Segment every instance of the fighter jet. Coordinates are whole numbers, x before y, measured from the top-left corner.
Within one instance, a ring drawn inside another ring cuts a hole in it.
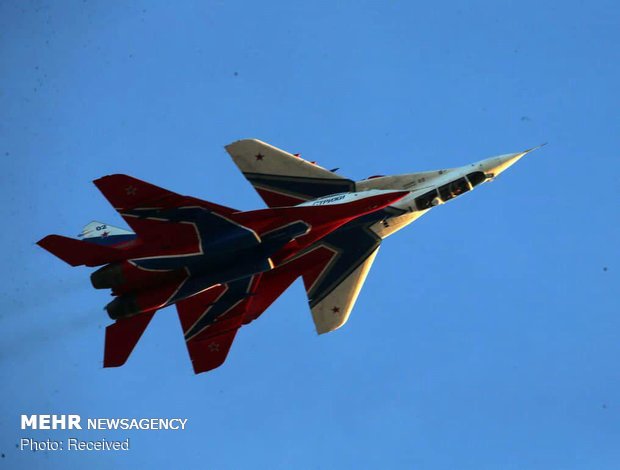
[[[196,373],[208,370],[223,362],[237,329],[257,314],[254,305],[269,300],[276,286],[261,282],[262,275],[288,263],[303,251],[348,222],[386,207],[408,194],[406,190],[374,190],[354,191],[308,203],[244,212],[191,197],[180,195],[129,176],[116,174],[94,180],[95,184],[133,230],[127,230],[97,222],[89,223],[77,239],[50,234],[38,242],[40,246],[72,266],[103,266],[90,276],[94,289],[110,289],[114,298],[105,308],[114,323],[106,328],[104,367],[114,367],[124,364],[156,311],[172,304],[176,305],[188,348]]]
[[[82,241],[51,235],[38,242],[41,246],[72,265],[105,266],[91,275],[94,288],[110,288],[116,297],[106,308],[114,323],[106,328],[104,367],[114,367],[124,364],[156,311],[175,303],[195,373],[212,370],[224,362],[239,328],[257,318],[298,278],[302,277],[317,334],[335,331],[346,323],[383,239],[408,225],[433,208],[448,202],[493,179],[533,149],[491,158],[455,168],[388,176],[377,176],[355,181],[258,140],[248,139],[232,143],[225,148],[235,163],[270,209],[243,212],[174,193],[123,175],[106,176],[94,182],[131,227],[133,232],[97,222],[87,225],[81,235]]]

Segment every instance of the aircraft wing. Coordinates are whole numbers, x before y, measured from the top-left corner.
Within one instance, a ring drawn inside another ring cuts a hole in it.
[[[312,268],[303,272],[303,279],[317,333],[321,334],[333,331],[344,325],[347,321],[379,248],[381,239],[371,231],[363,227],[357,226],[348,229],[345,227],[325,237],[312,251],[304,256],[310,256],[315,259]]]
[[[245,139],[230,144],[225,148],[237,166],[270,208],[295,205],[308,200],[331,194],[353,191],[356,184],[351,180],[342,177],[329,170],[258,140],[252,139]]]

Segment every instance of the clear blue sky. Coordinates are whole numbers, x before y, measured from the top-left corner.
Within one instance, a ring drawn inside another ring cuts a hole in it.
[[[0,299],[0,372],[3,382],[0,409],[0,466],[5,468],[191,466],[216,468],[616,469],[620,466],[619,171],[620,7],[616,1],[569,1],[309,2],[205,2],[5,1],[0,3],[0,130],[3,293]],[[107,294],[90,288],[87,268],[70,268],[33,244],[49,232],[74,236],[89,220],[123,223],[89,181],[109,173],[126,173],[177,191],[243,209],[262,208],[262,203],[224,152],[223,145],[248,136],[264,140],[354,178],[449,167],[550,142],[489,185],[432,212],[384,243],[348,324],[337,332],[317,338],[301,284],[296,283],[256,322],[241,330],[224,366],[208,374],[193,376],[174,309],[161,310],[125,367],[108,371],[101,368]],[[189,417],[187,432],[83,433],[77,437],[133,438],[129,453],[26,453],[14,448],[21,436],[61,438],[70,434],[19,431],[21,413],[78,413],[86,417]]]

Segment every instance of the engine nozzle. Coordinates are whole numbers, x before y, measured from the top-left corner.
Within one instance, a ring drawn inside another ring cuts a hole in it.
[[[116,320],[124,318],[129,318],[142,312],[138,304],[135,295],[130,294],[115,298],[113,301],[106,305],[105,309],[112,320]]]
[[[91,283],[95,289],[100,289],[113,288],[122,285],[125,281],[122,265],[119,263],[114,263],[105,266],[92,273],[90,277]]]

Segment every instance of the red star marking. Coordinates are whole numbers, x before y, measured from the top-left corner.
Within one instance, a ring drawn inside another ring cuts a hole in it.
[[[109,232],[105,231],[101,234],[101,237],[107,237],[109,234]]]
[[[331,309],[333,313],[338,313],[340,312],[340,308],[336,306],[335,306]]]
[[[132,185],[125,187],[125,191],[127,195],[132,196],[136,194],[137,190],[138,189],[134,186]]]
[[[257,161],[262,161],[264,159],[264,155],[263,155],[259,153],[255,157]]]
[[[210,352],[219,352],[219,344],[213,342],[208,345],[208,347]]]

